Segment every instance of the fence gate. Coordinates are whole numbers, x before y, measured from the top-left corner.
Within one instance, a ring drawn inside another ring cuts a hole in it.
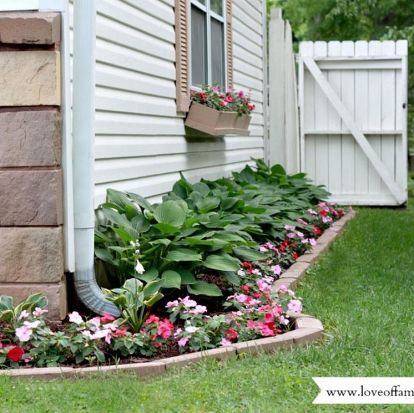
[[[407,199],[407,41],[356,41],[332,42],[304,42],[300,44],[299,63],[300,153],[301,169],[309,174],[316,183],[326,185],[332,194],[331,200],[344,204],[377,205],[399,205],[404,203]]]

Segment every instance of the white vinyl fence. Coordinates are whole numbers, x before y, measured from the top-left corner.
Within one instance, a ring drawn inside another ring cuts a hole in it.
[[[295,63],[295,58],[292,47],[292,33],[290,23],[282,19],[282,9],[273,9],[269,29],[269,156],[269,160],[270,164],[278,163],[283,165],[289,173],[294,173],[299,171],[299,140],[296,72]]]
[[[304,42],[300,44],[299,65],[300,151],[301,169],[309,174],[317,183],[326,185],[332,194],[332,200],[345,204],[376,205],[400,205],[407,201],[407,41],[358,41]]]

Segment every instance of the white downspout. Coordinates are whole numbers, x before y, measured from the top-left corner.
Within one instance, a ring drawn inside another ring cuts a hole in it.
[[[116,316],[120,314],[118,307],[106,300],[96,281],[94,269],[94,206],[93,202],[94,186],[94,150],[95,88],[95,54],[96,32],[96,7],[95,0],[74,0],[74,30],[73,83],[73,167],[74,201],[75,253],[75,288],[82,302],[90,309],[99,314],[106,312]]]

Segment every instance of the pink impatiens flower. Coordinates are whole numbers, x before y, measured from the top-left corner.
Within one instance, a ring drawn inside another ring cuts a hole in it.
[[[21,312],[19,316],[18,319],[19,320],[25,319],[29,317],[30,313],[25,310],[24,310],[22,311]]]
[[[277,289],[276,292],[279,293],[284,294],[288,292],[288,288],[284,285],[280,285]]]
[[[33,333],[33,330],[29,327],[25,325],[15,329],[15,331],[16,335],[21,342],[25,342],[29,341]]]
[[[34,311],[33,310],[33,315],[37,317],[42,316],[42,315],[47,313],[48,311],[47,309],[43,309],[39,307],[36,307]]]
[[[293,312],[297,313],[301,313],[302,309],[302,304],[299,300],[293,299],[288,303],[288,309]]]
[[[177,341],[179,347],[183,347],[188,343],[189,339],[188,337],[183,337]]]
[[[279,266],[281,265],[273,265],[275,266],[271,266],[271,271],[276,275],[280,275],[282,271],[281,267]]]
[[[174,331],[174,325],[167,319],[163,319],[165,320],[161,321],[158,327],[157,331],[157,335],[165,339],[167,339],[171,336],[173,329]]]
[[[220,344],[222,347],[229,346],[233,343],[225,338],[221,338],[223,339],[220,342]]]

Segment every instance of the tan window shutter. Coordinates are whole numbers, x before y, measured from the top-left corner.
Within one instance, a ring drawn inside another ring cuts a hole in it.
[[[232,19],[232,0],[226,0],[226,34],[227,66],[227,87],[232,90],[233,87],[233,42]]]
[[[189,43],[189,34],[190,30],[189,23],[189,0],[175,0],[175,24],[176,46],[176,91],[177,111],[187,112],[189,110],[190,100],[190,93],[189,74],[190,66]]]

